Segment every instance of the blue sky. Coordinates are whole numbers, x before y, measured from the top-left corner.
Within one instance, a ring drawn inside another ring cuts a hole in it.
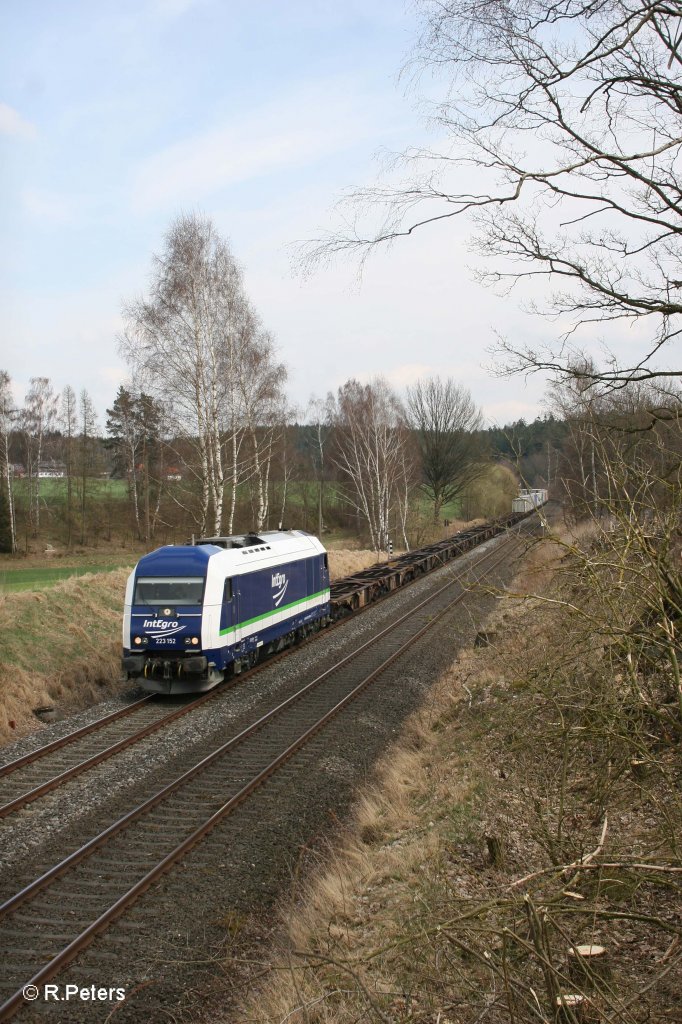
[[[538,334],[540,326],[472,281],[465,223],[434,228],[371,259],[358,287],[354,264],[344,262],[304,280],[292,272],[292,246],[338,223],[334,207],[345,188],[370,184],[378,174],[378,155],[428,138],[414,98],[407,95],[396,75],[415,37],[415,10],[391,0],[149,0],[97,2],[26,0],[0,8],[0,236],[0,328],[3,338],[0,366],[11,372],[19,402],[32,375],[50,376],[57,391],[67,384],[90,391],[102,418],[127,370],[116,351],[122,303],[146,290],[152,252],[160,250],[170,221],[180,212],[196,210],[211,217],[244,267],[247,291],[279,345],[279,356],[290,368],[290,400],[303,409],[312,392],[322,396],[352,375],[365,379],[382,372],[399,390],[420,374],[452,375],[467,386],[493,422],[537,413],[542,383],[492,378],[485,368],[494,330]]]

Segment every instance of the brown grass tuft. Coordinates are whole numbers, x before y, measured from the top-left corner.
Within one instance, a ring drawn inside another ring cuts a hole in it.
[[[33,714],[33,708],[56,703],[62,713],[90,705],[125,685],[120,680],[120,638],[123,598],[128,569],[73,578],[38,592],[28,591],[5,595],[0,603],[0,741],[5,741],[42,727]]]
[[[229,1020],[283,1024],[341,1024],[409,1021],[503,1024],[555,1019],[554,984],[579,984],[566,976],[567,950],[575,944],[603,943],[609,951],[609,977],[588,992],[603,1020],[673,1019],[682,1007],[682,955],[670,908],[680,903],[680,859],[676,841],[682,816],[679,793],[680,737],[672,734],[673,711],[664,713],[666,729],[642,713],[637,690],[625,684],[626,663],[615,673],[600,643],[580,643],[575,620],[562,605],[505,598],[492,616],[493,646],[464,651],[433,688],[427,702],[380,764],[377,783],[358,798],[351,827],[321,870],[283,914],[281,943],[270,975]],[[562,543],[535,545],[512,589],[534,581],[537,593],[557,573],[563,579],[567,552]],[[629,769],[638,750],[637,764],[655,765],[655,771],[640,771],[634,784]],[[545,596],[554,601],[559,593],[554,584]],[[603,870],[591,850],[609,862]]]
[[[365,549],[360,550],[330,550],[328,554],[331,579],[335,579],[351,575],[376,563],[379,559],[376,552]]]

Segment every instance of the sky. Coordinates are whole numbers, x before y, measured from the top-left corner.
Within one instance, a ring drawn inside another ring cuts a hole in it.
[[[350,258],[304,278],[297,271],[298,244],[339,226],[343,192],[376,182],[384,155],[427,140],[429,134],[415,97],[397,76],[416,37],[416,11],[399,0],[64,0],[25,0],[0,6],[0,364],[13,378],[16,400],[21,403],[31,376],[49,376],[55,390],[86,388],[95,402],[101,424],[128,370],[117,349],[124,303],[144,294],[149,285],[152,253],[162,251],[165,232],[179,213],[196,212],[211,218],[244,269],[246,289],[289,370],[288,396],[302,415],[312,395],[323,396],[352,376],[365,380],[382,373],[399,392],[421,375],[451,376],[469,389],[490,423],[501,424],[541,413],[542,380],[502,379],[489,372],[495,332],[524,341],[539,341],[546,326],[474,281],[466,223],[432,227],[370,258],[360,279]]]

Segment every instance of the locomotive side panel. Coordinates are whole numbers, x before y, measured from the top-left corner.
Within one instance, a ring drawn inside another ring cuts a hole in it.
[[[233,581],[238,593],[238,643],[240,651],[249,652],[271,645],[284,636],[329,613],[329,583],[323,581],[323,559],[319,555],[309,558],[286,562],[242,574]]]

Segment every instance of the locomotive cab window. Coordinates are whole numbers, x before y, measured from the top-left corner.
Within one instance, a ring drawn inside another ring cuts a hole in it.
[[[223,603],[227,603],[232,600],[233,596],[232,579],[226,579],[224,587]]]
[[[203,597],[204,577],[137,577],[133,601],[134,605],[162,605],[175,606],[200,605]]]

